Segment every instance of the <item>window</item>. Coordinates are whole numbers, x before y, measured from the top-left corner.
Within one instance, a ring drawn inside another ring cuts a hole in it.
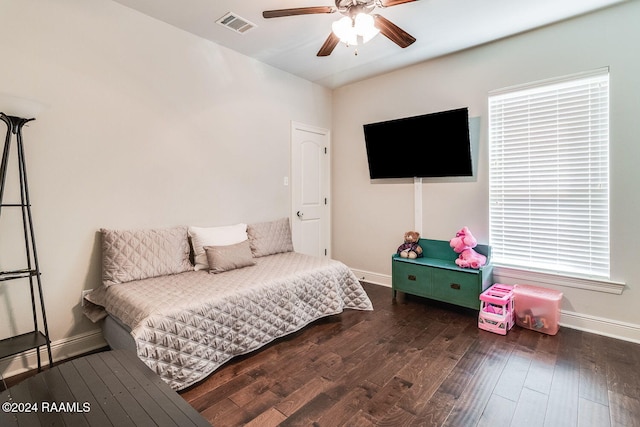
[[[491,92],[489,96],[490,194],[490,239],[493,261],[505,266],[573,275],[609,278],[609,186],[608,182],[609,122],[609,71],[605,69],[592,72]]]

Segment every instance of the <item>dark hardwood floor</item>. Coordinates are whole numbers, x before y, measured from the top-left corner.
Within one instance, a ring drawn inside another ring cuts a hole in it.
[[[348,311],[318,321],[293,335],[281,339],[258,351],[231,361],[201,383],[180,394],[216,427],[243,425],[258,426],[373,426],[525,426],[571,427],[640,426],[640,345],[564,328],[554,337],[515,327],[505,337],[477,329],[477,313],[415,297],[392,303],[390,288],[364,284],[376,308],[373,312]]]

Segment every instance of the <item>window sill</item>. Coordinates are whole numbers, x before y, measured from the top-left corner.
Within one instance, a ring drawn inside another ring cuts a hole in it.
[[[616,282],[604,279],[594,279],[560,275],[551,273],[546,273],[496,265],[495,264],[493,272],[494,276],[506,279],[510,282],[517,283],[529,283],[536,282],[542,285],[547,284],[581,289],[606,293],[621,295],[626,285],[624,283]]]

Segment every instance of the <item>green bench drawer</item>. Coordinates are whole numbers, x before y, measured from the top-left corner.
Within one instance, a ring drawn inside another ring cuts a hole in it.
[[[421,296],[429,296],[431,293],[431,268],[426,268],[422,266],[401,262],[397,262],[394,266],[392,273],[392,285],[394,290],[405,292]]]
[[[440,269],[434,269],[432,272],[432,291],[434,298],[444,301],[471,308],[479,309],[479,302],[480,280],[478,274],[472,274],[456,272]]]

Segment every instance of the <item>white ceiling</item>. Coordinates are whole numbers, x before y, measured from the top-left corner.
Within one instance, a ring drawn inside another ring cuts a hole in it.
[[[380,34],[366,44],[358,47],[358,55],[354,54],[354,48],[339,44],[329,57],[316,57],[317,52],[329,34],[332,22],[342,17],[339,13],[295,16],[265,19],[261,16],[263,10],[317,6],[334,6],[333,0],[113,0],[130,8],[310,81],[332,88],[423,61],[583,14],[627,0],[420,0],[382,9],[377,7],[374,12],[383,15],[418,40],[404,50]],[[257,26],[244,34],[239,34],[214,22],[230,11]]]

